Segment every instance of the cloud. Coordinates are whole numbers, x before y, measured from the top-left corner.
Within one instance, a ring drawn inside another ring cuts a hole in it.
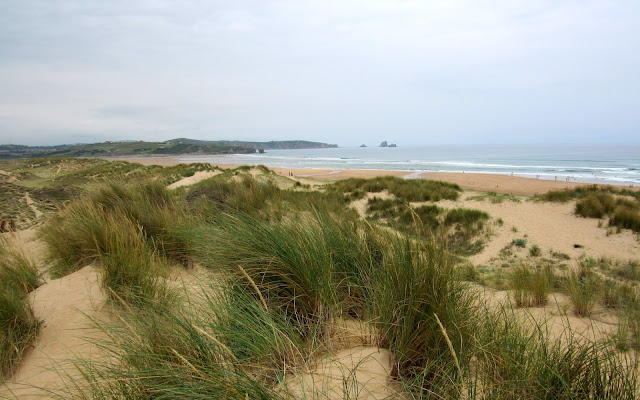
[[[277,1],[127,1],[25,0],[4,2],[0,24],[0,143],[10,134],[29,143],[60,142],[77,133],[88,139],[163,139],[186,136],[208,139],[267,139],[296,138],[356,145],[373,136],[404,143],[459,142],[480,141],[501,142],[605,140],[634,141],[640,120],[632,105],[640,101],[639,8],[636,2],[500,0],[487,5],[472,1]]]

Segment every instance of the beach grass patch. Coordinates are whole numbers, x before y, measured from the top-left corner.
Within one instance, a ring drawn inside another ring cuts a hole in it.
[[[36,267],[24,254],[11,247],[4,238],[0,235],[0,379],[10,376],[14,371],[23,354],[33,342],[38,332],[41,322],[35,318],[27,297],[28,293],[38,287],[40,282]]]
[[[361,190],[365,192],[376,193],[386,190],[397,198],[409,202],[418,202],[448,200],[456,200],[459,196],[461,189],[458,185],[444,182],[419,179],[404,179],[388,176],[369,179],[353,178],[342,180],[327,186],[326,190],[330,192],[346,193],[350,193],[356,190]]]

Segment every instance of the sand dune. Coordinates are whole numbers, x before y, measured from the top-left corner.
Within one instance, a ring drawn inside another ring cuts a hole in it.
[[[79,373],[68,360],[76,359],[89,360],[104,357],[99,348],[92,344],[91,340],[106,339],[97,331],[92,329],[91,318],[109,318],[105,308],[107,304],[107,297],[99,282],[99,272],[95,266],[88,266],[62,278],[50,281],[29,294],[34,316],[44,322],[33,347],[22,360],[18,370],[4,386],[0,386],[0,397],[16,396],[21,399],[42,398],[44,391],[60,388],[65,385],[73,385],[75,379],[79,378]]]
[[[52,390],[73,382],[79,373],[68,363],[72,358],[92,359],[105,357],[88,339],[105,339],[100,333],[91,329],[90,318],[106,319],[110,317],[107,297],[99,282],[99,269],[88,266],[61,279],[50,281],[30,294],[30,300],[36,317],[45,321],[34,347],[22,361],[18,370],[0,389],[0,397],[34,398],[44,393],[37,388]],[[640,258],[640,243],[637,236],[627,231],[608,235],[606,228],[598,225],[599,220],[576,217],[573,213],[574,203],[559,204],[528,201],[525,197],[519,202],[506,201],[497,204],[470,199],[478,192],[466,191],[459,201],[445,201],[437,204],[446,208],[461,207],[478,209],[488,212],[494,220],[501,219],[504,225],[493,225],[494,233],[481,253],[469,258],[474,265],[486,263],[516,238],[526,238],[529,243],[538,245],[545,251],[553,250],[565,253],[574,259],[586,255],[597,257],[606,256],[624,260]],[[381,398],[393,395],[397,389],[389,376],[391,354],[361,339],[343,344],[332,353],[319,359],[307,372],[291,377],[287,384],[294,394],[312,396],[315,392],[330,393],[337,398],[358,394],[358,398]],[[459,183],[463,188],[529,195],[577,185],[573,183],[534,180],[515,177],[471,174],[425,173],[421,177]],[[615,328],[615,321],[599,311],[593,315],[603,320],[598,322],[568,315],[568,301],[566,296],[556,294],[548,306],[525,311],[535,318],[550,317],[551,332],[560,332],[567,321],[580,332],[601,332],[604,336]],[[395,171],[338,171],[302,169],[298,170],[276,169],[276,173],[287,177],[291,172],[296,180],[319,183],[350,177],[370,177],[390,174],[404,178],[409,172]],[[42,262],[42,244],[35,239],[34,229],[12,235],[13,240],[31,256]],[[173,184],[169,188],[187,186],[216,175],[220,171],[200,171]],[[506,293],[483,288],[485,295],[499,302],[506,299]],[[135,161],[175,163],[171,158],[129,159]],[[362,215],[364,211],[366,199],[353,204]],[[188,276],[178,280],[191,282],[195,293],[197,285]],[[391,197],[387,192],[377,196]],[[251,170],[252,175],[258,174],[259,170]]]

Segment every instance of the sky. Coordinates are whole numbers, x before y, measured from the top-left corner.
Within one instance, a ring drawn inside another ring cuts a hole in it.
[[[209,1],[169,0],[0,0],[0,143],[43,145],[111,140],[163,140],[181,137],[208,140],[312,140],[348,146],[389,141],[399,145],[485,143],[497,144],[556,143],[640,143],[640,1],[544,0],[302,0],[280,1],[258,0]]]

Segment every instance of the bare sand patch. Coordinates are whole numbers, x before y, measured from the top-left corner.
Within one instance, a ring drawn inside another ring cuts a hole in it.
[[[606,227],[599,227],[599,219],[583,218],[574,215],[575,202],[563,203],[556,203],[525,201],[519,202],[506,201],[495,204],[484,201],[462,200],[459,206],[485,211],[494,219],[502,218],[503,226],[495,226],[494,231],[495,235],[482,253],[469,258],[475,264],[482,264],[498,254],[499,250],[510,244],[516,238],[526,238],[528,245],[538,245],[544,250],[552,250],[562,252],[573,258],[578,258],[586,254],[594,257],[609,256],[624,260],[632,258],[640,258],[640,244],[637,237],[630,230],[624,230],[620,233],[608,235]],[[514,232],[513,227],[518,231]]]
[[[37,240],[37,232],[36,228],[31,228],[14,232],[0,233],[0,235],[7,239],[10,246],[24,253],[29,258],[36,262],[39,267],[42,267],[44,263],[44,244]]]
[[[182,179],[169,185],[167,189],[174,189],[185,186],[190,186],[201,181],[212,177],[221,173],[221,171],[217,170],[208,170],[206,171],[198,171],[194,173],[194,175]]]
[[[548,303],[544,306],[534,307],[524,307],[518,308],[514,306],[511,300],[509,291],[492,289],[487,287],[478,287],[481,297],[485,300],[487,305],[495,309],[504,307],[509,311],[513,305],[514,313],[521,318],[532,327],[536,327],[548,334],[551,340],[566,340],[569,332],[574,339],[592,341],[611,338],[616,333],[618,325],[618,319],[616,315],[600,305],[594,306],[589,317],[577,316],[573,311],[571,300],[567,295],[556,292],[550,294]]]
[[[178,159],[174,157],[164,156],[156,156],[138,157],[123,156],[119,157],[97,157],[109,161],[125,161],[129,162],[136,163],[147,166],[151,165],[166,166],[173,166],[179,164],[188,164],[187,162],[183,162]]]
[[[311,371],[294,376],[287,380],[287,389],[294,398],[315,398],[338,399],[354,398],[363,399],[388,399],[398,395],[400,386],[397,382],[392,381],[390,377],[392,354],[387,350],[372,346],[358,346],[339,351],[317,361]]]

